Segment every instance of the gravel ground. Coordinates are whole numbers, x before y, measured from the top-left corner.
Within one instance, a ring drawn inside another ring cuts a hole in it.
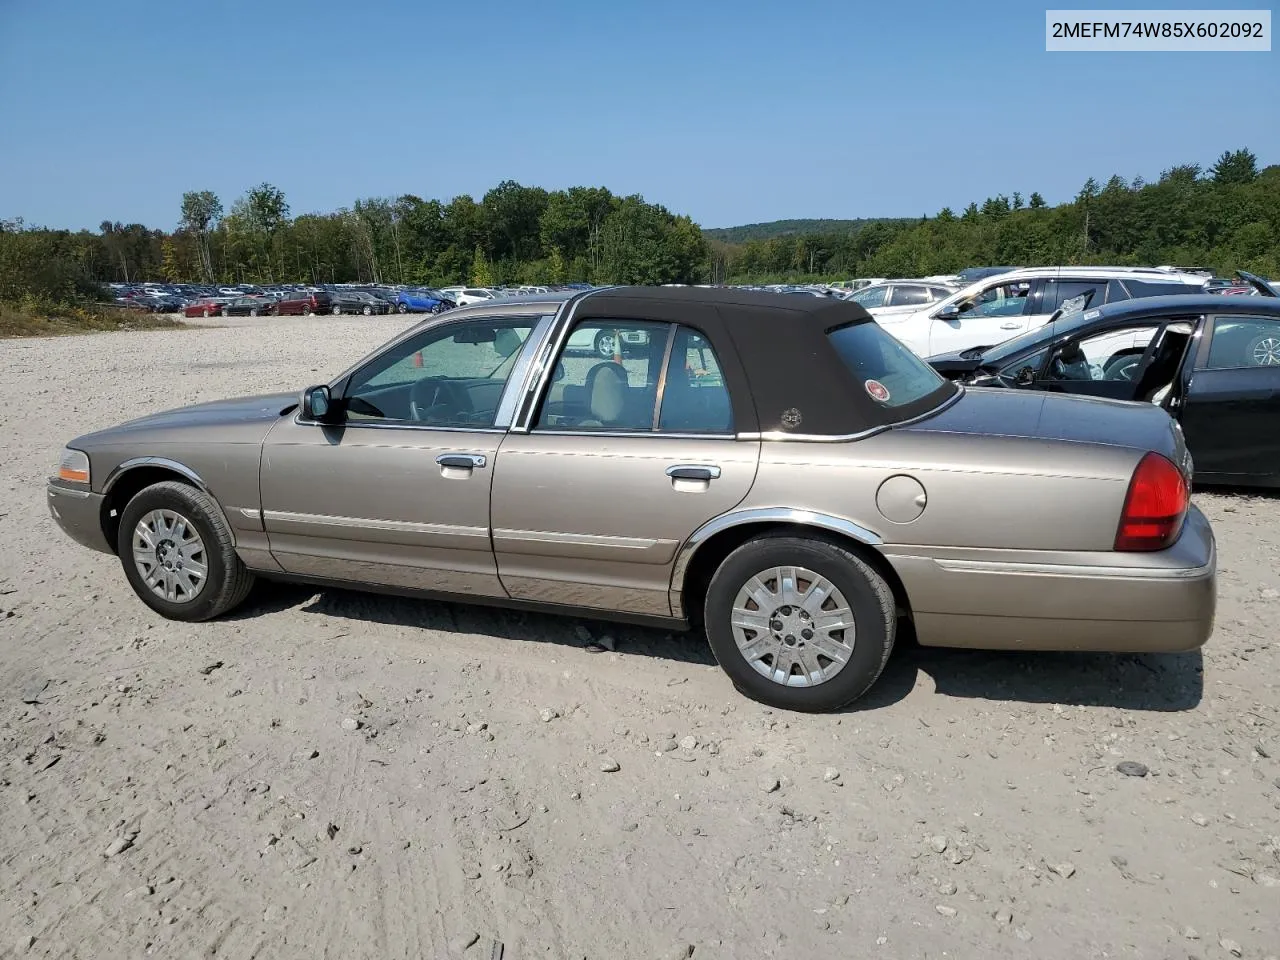
[[[154,410],[232,395],[296,388],[331,374],[405,326],[395,318],[272,318],[178,330],[4,342],[0,347],[3,500],[0,525],[0,956],[111,957],[489,958],[497,941],[511,958],[1212,958],[1280,955],[1280,721],[1275,620],[1280,608],[1280,515],[1270,497],[1196,494],[1218,532],[1221,574],[1217,632],[1202,654],[1132,657],[990,654],[899,648],[871,698],[841,716],[803,716],[771,711],[737,696],[697,636],[295,587],[262,586],[232,618],[194,626],[162,621],[133,597],[116,563],[62,537],[44,506],[44,480],[67,438]],[[608,636],[617,652],[589,654],[583,644]]]

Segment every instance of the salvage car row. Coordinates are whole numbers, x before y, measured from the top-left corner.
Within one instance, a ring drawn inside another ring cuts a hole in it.
[[[234,399],[162,413],[71,440],[48,487],[49,508],[66,534],[115,557],[139,598],[163,617],[192,621],[218,617],[242,602],[256,579],[301,581],[704,630],[719,664],[745,695],[788,709],[831,710],[857,699],[875,683],[898,636],[910,633],[924,645],[1051,650],[1166,651],[1195,649],[1209,638],[1214,618],[1216,565],[1213,531],[1189,499],[1192,461],[1179,425],[1154,403],[1108,402],[1046,390],[985,389],[947,379],[889,334],[858,305],[838,299],[719,289],[620,288],[482,302],[425,318],[342,373],[290,394]],[[607,343],[611,357],[574,348]]]

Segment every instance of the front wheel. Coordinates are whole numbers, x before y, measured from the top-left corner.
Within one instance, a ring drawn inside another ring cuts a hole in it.
[[[235,552],[230,529],[214,501],[205,492],[182,482],[166,481],[145,488],[131,499],[122,512],[116,547],[128,581],[142,601],[168,619],[193,622],[216,618],[244,601],[255,580]]]
[[[334,305],[331,310],[332,315],[341,315],[342,311],[341,307],[337,305]]]
[[[605,359],[612,359],[618,351],[617,342],[615,335],[606,331],[600,331],[596,337],[594,347],[597,355]]]
[[[368,305],[365,305],[362,310],[363,315],[368,316],[372,315],[373,311],[372,307]]]
[[[402,302],[397,305],[397,313],[403,314],[408,312],[408,306]]]
[[[260,314],[257,308],[251,308],[249,311],[249,317],[256,317]]]
[[[1280,365],[1280,338],[1270,334],[1257,337],[1251,341],[1247,350],[1247,358],[1252,365],[1266,366]]]
[[[889,585],[872,566],[850,551],[827,540],[768,536],[749,541],[728,556],[713,576],[705,601],[703,622],[715,657],[740,692],[755,700],[779,708],[813,712],[836,710],[861,697],[877,680],[893,648],[896,630],[895,603]]]

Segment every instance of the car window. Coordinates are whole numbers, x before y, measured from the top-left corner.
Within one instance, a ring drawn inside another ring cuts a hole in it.
[[[554,376],[533,429],[587,431],[652,431],[657,400],[657,390],[670,324],[647,321],[588,320],[576,325],[570,334],[554,369]]]
[[[930,287],[929,292],[931,299],[935,301],[943,300],[951,296],[954,291],[951,289],[943,287]]]
[[[1091,292],[1093,297],[1089,300],[1089,307],[1102,306],[1106,291],[1106,280],[1081,280],[1046,281],[1042,298],[1041,312],[1051,314],[1065,303]]]
[[[1216,318],[1206,365],[1207,369],[1231,369],[1263,366],[1280,367],[1280,320],[1260,317],[1233,316]]]
[[[1111,303],[1131,299],[1130,294],[1121,281],[1115,279],[1108,281],[1106,291],[1106,302]],[[1093,303],[1092,301],[1090,306],[1098,306],[1095,296]]]
[[[481,428],[492,425],[505,384],[521,347],[533,327],[532,319],[482,319],[432,328],[393,347],[355,373],[345,393],[349,419],[409,421],[420,425]]]
[[[840,327],[830,332],[828,337],[846,368],[853,374],[859,385],[880,407],[891,408],[905,406],[924,399],[933,393],[946,390],[948,382],[908,348],[874,322],[862,322]]]
[[[1013,281],[988,287],[971,301],[971,305],[967,309],[961,303],[961,312],[966,317],[1005,316],[1014,316],[1023,314],[1027,307],[1031,286],[1030,281]]]
[[[676,332],[663,386],[659,430],[688,433],[730,433],[734,427],[730,399],[719,362],[711,345],[702,335],[687,327],[678,326]]]
[[[908,285],[900,284],[894,286],[890,302],[891,306],[912,305],[922,305],[931,301],[926,287],[918,285]]]
[[[1101,381],[1106,380],[1133,380],[1146,349],[1160,328],[1157,324],[1106,330],[1066,344],[1056,350],[1045,375],[1046,379],[1058,381],[1075,380]]]
[[[877,285],[864,288],[851,296],[849,300],[865,308],[871,308],[884,306],[887,294],[889,289],[888,285]]]

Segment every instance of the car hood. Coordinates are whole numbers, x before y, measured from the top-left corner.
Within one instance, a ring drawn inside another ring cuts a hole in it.
[[[1117,446],[1159,453],[1182,466],[1186,447],[1179,426],[1162,408],[1153,404],[1010,389],[966,387],[960,399],[937,414],[905,428],[913,431],[981,434]]]
[[[79,449],[103,445],[115,445],[145,436],[163,440],[175,438],[190,439],[192,430],[217,432],[217,438],[237,442],[260,442],[274,422],[298,402],[297,393],[277,393],[221,400],[158,412],[76,438],[70,445]]]

